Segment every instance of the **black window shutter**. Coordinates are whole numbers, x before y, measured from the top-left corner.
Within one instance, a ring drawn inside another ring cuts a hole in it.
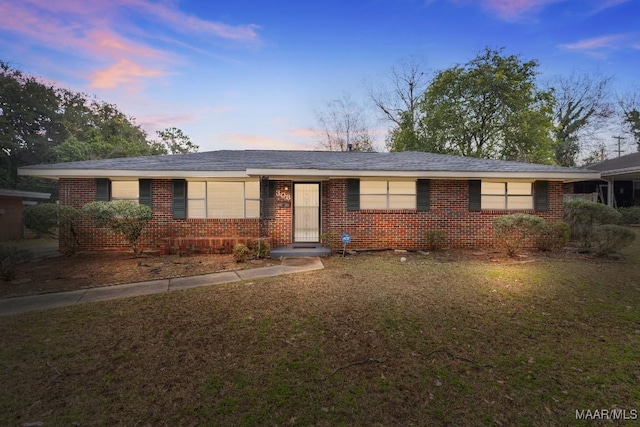
[[[416,183],[416,205],[417,211],[429,211],[430,207],[430,179],[418,179]]]
[[[549,202],[548,198],[549,188],[549,181],[535,181],[533,186],[534,206],[535,211],[547,211],[549,208]]]
[[[275,182],[270,180],[266,177],[263,177],[260,182],[261,213],[261,218],[266,219],[275,219],[275,195],[276,189]]]
[[[95,180],[96,190],[96,195],[95,197],[96,201],[110,201],[110,180],[106,178],[98,178]]]
[[[173,182],[173,201],[172,205],[173,217],[175,219],[185,219],[187,215],[186,198],[187,188],[187,184],[185,180],[181,179],[174,179]]]
[[[481,211],[481,180],[468,180],[468,199],[469,211]]]
[[[355,211],[360,209],[360,183],[359,179],[346,179],[347,187],[347,211]]]
[[[152,209],[152,179],[139,179],[139,202],[141,205],[145,205]]]

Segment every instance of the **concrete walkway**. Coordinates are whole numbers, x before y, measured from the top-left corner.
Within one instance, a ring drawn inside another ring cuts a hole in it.
[[[281,265],[274,266],[214,273],[204,275],[174,278],[100,287],[71,291],[0,299],[0,316],[13,315],[30,311],[51,309],[91,302],[154,294],[164,292],[218,284],[263,278],[308,271],[323,269],[324,265],[318,256],[308,258],[283,258]]]

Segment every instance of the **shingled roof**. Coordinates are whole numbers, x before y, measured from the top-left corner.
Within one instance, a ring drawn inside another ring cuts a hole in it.
[[[20,169],[20,174],[52,177],[75,176],[104,176],[116,174],[116,176],[134,175],[139,176],[232,176],[277,175],[358,176],[392,175],[401,176],[457,176],[462,177],[510,174],[524,175],[531,174],[542,174],[567,179],[593,179],[599,176],[593,170],[545,165],[418,152],[373,153],[361,152],[298,151],[266,150],[223,150],[189,154],[124,158],[29,166]]]
[[[628,155],[606,160],[602,162],[588,166],[591,169],[602,172],[602,176],[607,176],[627,174],[634,174],[632,173],[640,174],[640,152],[636,152]]]

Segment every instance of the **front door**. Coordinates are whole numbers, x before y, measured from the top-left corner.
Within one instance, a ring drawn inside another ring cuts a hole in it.
[[[319,242],[320,238],[320,183],[294,183],[294,242]]]

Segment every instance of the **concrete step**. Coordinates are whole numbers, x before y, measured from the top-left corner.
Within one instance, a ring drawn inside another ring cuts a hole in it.
[[[301,247],[296,247],[299,245],[290,245],[271,249],[270,254],[271,258],[290,257],[304,257],[327,256],[331,254],[331,250],[319,244],[313,245],[306,244]]]

